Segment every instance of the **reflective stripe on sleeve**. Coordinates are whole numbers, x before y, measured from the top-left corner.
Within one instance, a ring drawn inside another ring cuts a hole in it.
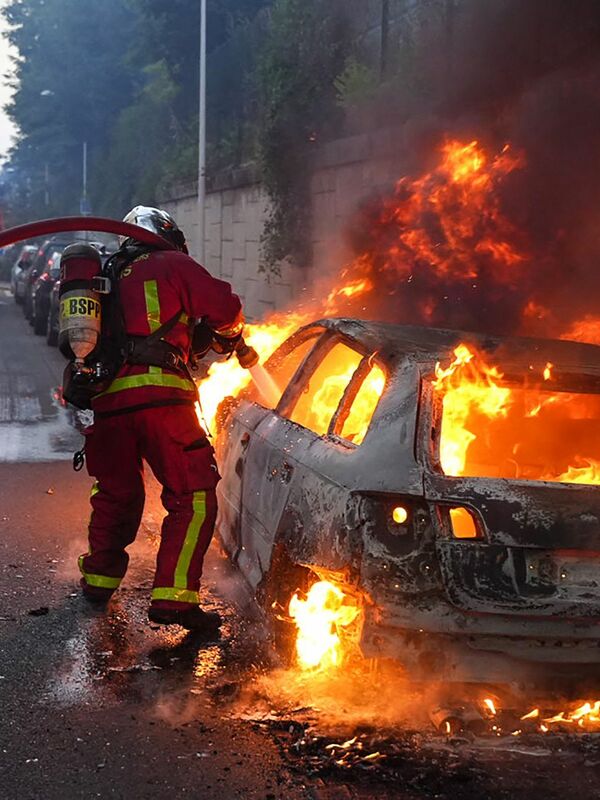
[[[152,600],[167,600],[179,602],[198,604],[199,602],[199,597],[198,592],[186,589],[167,587],[159,587],[152,590]]]
[[[84,556],[80,556],[78,562],[79,568],[87,584],[90,586],[109,589],[115,589],[119,587],[122,580],[123,579],[111,576],[106,576],[88,573],[83,569],[83,560]]]
[[[154,332],[161,326],[160,317],[160,304],[158,294],[158,286],[156,280],[144,281],[144,289],[147,317],[150,330],[150,334]]]
[[[178,588],[186,588],[188,581],[188,571],[198,540],[201,528],[206,518],[206,495],[204,491],[198,491],[193,493],[193,515],[187,529],[186,534],[176,566],[174,580],[174,586]]]
[[[90,494],[90,498],[92,498],[97,494],[99,493],[100,489],[98,481],[95,481],[92,486]]]

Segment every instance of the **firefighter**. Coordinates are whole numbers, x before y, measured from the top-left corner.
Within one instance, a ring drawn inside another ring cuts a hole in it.
[[[127,548],[136,537],[144,505],[144,460],[163,487],[161,499],[167,514],[163,522],[148,618],[158,624],[178,624],[189,629],[218,630],[220,616],[200,609],[198,592],[204,556],[212,537],[217,509],[215,489],[219,476],[210,443],[196,416],[197,391],[188,369],[194,326],[200,322],[219,342],[220,350],[231,351],[240,338],[243,326],[241,304],[228,283],[215,279],[187,254],[184,236],[171,216],[160,209],[136,206],[123,220],[159,234],[176,245],[177,251],[163,251],[126,239],[117,253],[119,297],[130,356],[107,389],[93,399],[94,422],[86,436],[87,471],[95,480],[91,493],[92,514],[89,526],[89,550],[79,558],[83,594],[91,601],[106,602],[119,586],[128,566]]]

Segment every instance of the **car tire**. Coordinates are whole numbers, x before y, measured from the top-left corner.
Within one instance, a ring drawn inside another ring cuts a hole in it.
[[[53,320],[51,311],[49,312],[47,320],[46,331],[46,343],[50,346],[56,347],[58,343],[58,334],[56,330],[53,325]]]
[[[292,596],[296,590],[307,591],[310,586],[317,578],[316,574],[306,567],[296,564],[289,556],[283,542],[278,542],[273,549],[271,565],[264,577],[256,592],[256,600],[267,616],[270,623],[271,642],[283,664],[290,667],[295,663],[295,649],[296,631],[293,625],[286,619],[279,615],[271,613],[273,608],[287,609]]]

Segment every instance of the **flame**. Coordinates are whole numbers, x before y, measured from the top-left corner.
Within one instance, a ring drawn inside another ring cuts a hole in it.
[[[199,389],[201,415],[209,430],[214,430],[214,427],[218,406],[226,396],[236,396],[250,383],[251,377],[250,372],[239,365],[237,358],[233,357],[226,361],[214,362],[209,368],[208,377],[200,382]],[[299,314],[278,314],[261,324],[248,324],[244,330],[244,337],[247,343],[258,352],[262,363],[299,327],[309,321],[310,316]]]
[[[526,720],[538,718],[540,716],[540,712],[538,708],[534,708],[533,710],[524,715],[520,717],[521,721]]]
[[[496,706],[494,702],[491,698],[486,698],[483,702],[489,714],[493,716],[497,716],[497,710]]]
[[[440,441],[440,461],[442,469],[447,475],[514,478],[594,485],[600,485],[600,460],[577,452],[577,447],[600,447],[593,437],[600,415],[600,396],[592,394],[576,394],[568,392],[549,392],[541,380],[536,384],[509,384],[498,367],[489,365],[482,355],[466,344],[461,344],[454,351],[454,360],[446,367],[436,364],[433,389],[442,400],[442,423]],[[549,362],[539,371],[545,383],[553,379],[553,365]]]
[[[326,669],[340,665],[343,658],[342,638],[343,630],[352,624],[359,617],[360,609],[357,602],[331,581],[323,580],[312,585],[304,600],[296,592],[289,603],[289,613],[297,627],[296,653],[299,666],[304,670],[313,669]]]
[[[556,715],[543,720],[544,726],[549,726],[555,724],[564,724],[571,725],[576,724],[580,727],[586,727],[600,725],[600,700],[583,702],[585,703],[571,711],[562,711]]]
[[[525,259],[524,253],[513,242],[520,238],[501,213],[496,190],[498,183],[514,170],[523,166],[523,158],[507,145],[497,154],[489,155],[478,141],[463,142],[449,138],[439,148],[437,164],[420,178],[399,180],[392,195],[383,202],[374,224],[375,242],[343,269],[338,277],[319,287],[319,297],[298,311],[274,314],[261,323],[247,325],[244,337],[258,353],[262,364],[296,328],[322,316],[332,316],[351,312],[353,316],[361,315],[369,298],[376,299],[381,275],[390,274],[396,287],[401,282],[410,283],[415,275],[426,272],[462,283],[475,280],[483,268],[479,262],[484,263],[501,282],[512,282],[513,276],[509,273]],[[207,378],[200,383],[200,394],[203,418],[209,428],[213,428],[218,405],[227,395],[236,396],[249,384],[250,376],[232,359],[211,365]],[[436,287],[429,297],[423,296],[418,303],[421,320],[434,322],[440,294]],[[439,227],[429,225],[432,218],[437,219]]]
[[[435,369],[436,380],[432,383],[435,391],[443,393],[443,417],[440,456],[441,465],[444,472],[451,475],[464,475],[468,449],[477,436],[466,427],[472,413],[477,412],[487,418],[506,416],[510,397],[510,390],[497,385],[503,376],[495,367],[489,367],[480,358],[473,362],[476,354],[463,343],[454,350],[455,360],[444,370],[438,362]]]
[[[560,337],[561,339],[585,342],[595,344],[600,344],[600,317],[596,317],[591,315],[587,315],[582,319],[572,324],[570,328],[563,332]]]

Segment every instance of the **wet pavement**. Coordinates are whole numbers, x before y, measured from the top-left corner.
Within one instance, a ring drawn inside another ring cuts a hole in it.
[[[64,365],[60,355],[32,332],[10,297],[0,289],[0,546],[0,798],[22,800],[65,798],[263,798],[267,800],[331,800],[341,798],[420,798],[554,800],[574,791],[581,800],[600,797],[600,735],[531,737],[516,741],[511,736],[439,736],[428,725],[424,701],[412,690],[370,669],[318,692],[292,670],[282,669],[259,615],[215,546],[209,553],[202,592],[204,605],[220,611],[225,621],[219,641],[205,641],[176,627],[166,629],[148,624],[146,612],[162,513],[156,485],[150,481],[148,501],[140,533],[131,550],[131,566],[123,585],[106,611],[87,604],[79,594],[76,558],[84,550],[90,478],[72,471],[70,457],[81,441],[71,418],[52,398]],[[378,708],[379,720],[362,713]],[[398,704],[395,722],[387,712]]]

